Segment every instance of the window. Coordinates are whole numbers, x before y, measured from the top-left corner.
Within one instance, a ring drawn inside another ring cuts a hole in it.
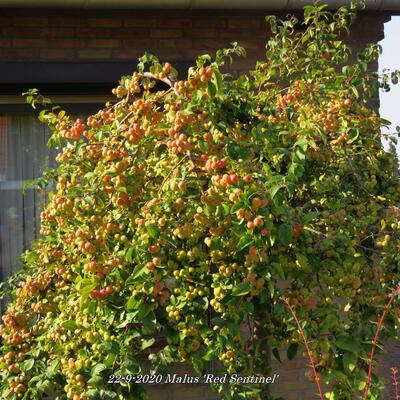
[[[39,215],[45,203],[48,191],[38,191],[29,187],[22,196],[22,189],[25,181],[40,176],[43,171],[55,164],[56,149],[47,149],[46,143],[50,135],[49,129],[39,122],[36,115],[32,114],[18,114],[0,117],[0,280],[4,281],[13,273],[20,269],[22,265],[19,259],[22,252],[28,248],[39,234]]]

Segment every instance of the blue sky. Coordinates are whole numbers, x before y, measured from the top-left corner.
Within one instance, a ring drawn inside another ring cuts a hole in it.
[[[393,16],[391,21],[387,22],[384,29],[385,37],[380,43],[383,48],[383,52],[379,60],[379,71],[382,72],[383,68],[389,68],[392,70],[400,69],[400,16]],[[400,99],[400,83],[396,85],[393,85],[391,91],[386,93],[382,92],[380,94],[380,111],[381,117],[392,122],[391,132],[395,132],[395,127],[400,124],[400,111],[399,107]],[[397,152],[400,157],[400,142],[397,146]]]

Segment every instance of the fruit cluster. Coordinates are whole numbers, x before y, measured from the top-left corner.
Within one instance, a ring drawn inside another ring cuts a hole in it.
[[[139,385],[107,385],[107,375],[136,375],[148,364],[141,359],[147,355],[154,370],[165,368],[167,363],[190,362],[201,375],[208,361],[221,360],[227,373],[265,374],[268,369],[265,345],[277,356],[280,345],[289,344],[288,356],[292,357],[301,339],[298,328],[280,300],[284,295],[300,319],[318,363],[318,373],[333,386],[331,398],[350,400],[365,374],[367,345],[375,335],[368,325],[400,278],[399,235],[400,183],[393,173],[397,166],[394,154],[383,150],[380,138],[381,119],[366,105],[370,95],[367,84],[372,78],[363,58],[341,70],[338,63],[347,64],[346,47],[334,32],[346,27],[347,18],[328,18],[329,13],[315,6],[306,8],[305,30],[297,30],[294,18],[282,23],[267,46],[267,59],[258,63],[254,71],[235,78],[223,73],[225,60],[244,51],[236,45],[211,56],[200,56],[185,80],[178,81],[174,68],[147,53],[138,63],[138,71],[122,78],[113,92],[119,100],[81,122],[53,108],[40,114],[54,132],[50,142],[62,148],[56,159],[59,165],[50,175],[55,186],[41,215],[40,237],[22,257],[26,266],[16,284],[11,281],[11,300],[0,327],[0,398],[39,400],[50,394],[73,400],[145,398]],[[214,386],[222,399],[269,399],[265,386],[231,385]],[[385,335],[394,332],[395,321],[400,312],[397,298],[393,310]],[[150,348],[160,335],[167,336],[159,349]],[[29,95],[33,104],[44,100],[34,91]],[[378,384],[370,388],[377,394]]]

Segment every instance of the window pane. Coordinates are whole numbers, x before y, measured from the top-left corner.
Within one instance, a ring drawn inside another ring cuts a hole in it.
[[[49,190],[38,191],[31,188],[27,189],[25,195],[22,195],[22,188],[25,181],[39,177],[44,170],[55,165],[56,150],[47,148],[46,143],[51,134],[49,129],[37,119],[35,114],[22,114],[20,115],[4,116],[0,117],[0,280],[4,281],[14,272],[23,267],[19,259],[22,252],[28,248],[39,234],[40,213],[44,206]]]

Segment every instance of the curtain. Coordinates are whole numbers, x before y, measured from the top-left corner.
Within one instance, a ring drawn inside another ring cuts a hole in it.
[[[46,144],[51,133],[47,127],[38,120],[36,115],[28,114],[5,116],[0,117],[0,281],[4,281],[12,274],[22,267],[20,259],[21,254],[30,247],[32,243],[39,235],[40,213],[43,208],[48,197],[48,190],[39,191],[29,188],[22,196],[22,189],[25,181],[39,177],[44,170],[55,165],[56,150],[47,148]]]

